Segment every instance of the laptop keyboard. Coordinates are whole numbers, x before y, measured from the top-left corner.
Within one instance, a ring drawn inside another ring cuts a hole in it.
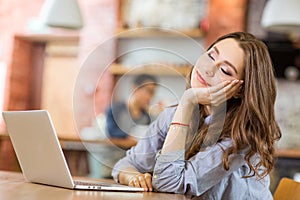
[[[73,182],[77,185],[92,186],[108,186],[112,184],[101,183],[99,182],[94,182],[80,181],[77,180]]]
[[[91,181],[86,181],[76,180],[75,182],[74,180],[75,187],[73,188],[78,189],[96,190],[100,190],[117,191],[122,191],[127,192],[131,191],[138,192],[142,192],[144,191],[143,188],[138,188],[122,185],[114,183],[110,183]]]

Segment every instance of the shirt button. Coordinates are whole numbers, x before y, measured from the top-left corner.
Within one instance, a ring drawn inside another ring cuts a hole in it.
[[[153,178],[156,179],[157,177],[157,175],[154,175]]]

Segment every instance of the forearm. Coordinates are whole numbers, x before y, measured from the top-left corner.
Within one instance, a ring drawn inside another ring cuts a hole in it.
[[[168,154],[168,153],[180,150],[184,150],[186,141],[186,137],[188,133],[189,129],[190,123],[193,113],[195,107],[191,104],[185,103],[180,103],[177,108],[173,118],[172,122],[177,124],[171,124],[166,137],[161,153],[164,154]]]
[[[173,118],[172,122],[177,122],[185,124],[190,124],[192,118],[193,112],[196,106],[184,99],[186,98],[183,97],[178,105],[174,115]]]

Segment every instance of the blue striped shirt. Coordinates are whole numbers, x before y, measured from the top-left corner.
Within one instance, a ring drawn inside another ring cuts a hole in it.
[[[129,167],[133,167],[142,173],[149,172],[153,174],[152,179],[152,183],[155,190],[162,192],[180,193],[190,196],[199,196],[199,199],[225,199],[234,200],[249,199],[266,200],[273,199],[269,187],[270,182],[269,175],[259,180],[255,176],[250,178],[241,178],[248,174],[250,170],[244,159],[244,153],[231,155],[229,158],[230,162],[230,168],[228,171],[223,168],[222,161],[223,150],[231,146],[231,139],[224,140],[208,148],[204,151],[199,152],[188,160],[184,160],[184,150],[172,152],[167,155],[160,154],[170,124],[177,107],[169,107],[164,110],[157,119],[150,125],[145,138],[140,139],[137,145],[126,152],[126,156],[117,162],[111,174],[117,183],[119,172]]]

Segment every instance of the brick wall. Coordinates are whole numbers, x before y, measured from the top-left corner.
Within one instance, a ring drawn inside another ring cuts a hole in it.
[[[209,25],[209,29],[205,38],[206,42],[205,42],[207,46],[211,44],[215,39],[224,34],[236,31],[243,31],[246,29],[245,25],[246,20],[247,4],[247,0],[232,0],[228,1],[220,0],[209,0],[209,8],[208,17]]]
[[[38,15],[41,6],[44,0],[21,0],[23,1],[15,0],[8,0],[6,1],[0,1],[0,61],[3,61],[8,67],[12,59],[13,40],[15,33],[22,32],[26,29],[27,20]],[[0,143],[0,170],[12,170],[16,171],[20,170],[19,166],[14,153],[11,143],[9,139],[1,138]],[[15,62],[27,62],[29,58],[20,58]],[[20,78],[24,72],[20,71]],[[11,87],[19,88],[17,85]],[[26,48],[26,44],[22,44],[25,48]],[[20,83],[20,84],[24,83],[24,79]],[[9,73],[10,71],[6,72]],[[8,89],[9,87],[5,88]]]
[[[83,15],[85,26],[80,32],[80,48],[79,59],[82,64],[88,58],[89,67],[82,71],[78,83],[78,90],[80,94],[78,98],[77,111],[79,117],[78,126],[79,129],[90,124],[96,113],[102,112],[108,104],[110,97],[112,79],[108,72],[104,73],[101,79],[101,87],[97,87],[99,73],[102,69],[101,64],[99,67],[99,61],[106,59],[109,55],[113,55],[114,50],[113,46],[109,47],[106,45],[105,51],[92,58],[90,55],[91,51],[108,38],[114,35],[117,15],[117,0],[78,0]],[[26,32],[28,20],[39,15],[43,0],[39,0],[29,1],[30,0],[18,1],[14,0],[12,1],[5,1],[0,3],[0,28],[1,32],[0,37],[0,59],[6,61],[8,68],[8,77],[12,76],[10,66],[19,63],[30,63],[30,54],[22,48],[27,46],[24,42],[16,45],[14,54],[16,55],[12,61],[13,43],[15,33],[22,34]],[[24,90],[23,84],[13,84],[12,86],[8,80],[6,91],[6,100],[3,108],[11,108],[11,104],[16,109],[31,109],[27,106],[31,102],[11,102],[9,91],[13,90],[15,95],[23,94],[19,98],[30,99],[24,96],[31,95]],[[17,82],[22,83],[24,79],[23,77],[29,72],[19,70],[20,76],[13,76],[19,78]],[[52,29],[53,33],[64,33],[63,29]],[[94,96],[93,91],[97,91]],[[15,106],[17,104],[20,106]]]
[[[12,49],[13,37],[15,33],[20,32],[24,32],[27,25],[28,19],[38,16],[41,6],[44,0],[7,0],[5,1],[0,1],[0,31],[1,29],[0,38],[0,60],[6,61],[7,65],[10,61]]]
[[[0,60],[5,61],[8,67],[15,65],[19,66],[27,63],[29,66],[32,61],[30,52],[28,53],[30,49],[26,42],[22,41],[14,46],[14,37],[17,33],[21,35],[26,32],[28,20],[39,15],[42,4],[44,0],[11,0],[7,1],[0,1]],[[116,18],[117,14],[116,10],[117,0],[78,0],[81,7],[85,23],[85,25],[80,34],[81,44],[79,59],[82,63],[90,53],[97,45],[113,35],[115,31]],[[102,60],[113,53],[115,47],[107,47],[104,53],[97,55],[97,57],[89,60],[91,65],[88,70],[84,71],[81,79],[82,83],[79,88],[80,93],[79,102],[79,114],[81,119],[78,124],[79,128],[90,124],[95,114],[100,112],[105,108],[109,101],[111,88],[111,76],[106,72],[101,80],[101,88],[97,87],[97,83],[98,77],[94,75],[97,74],[99,66],[97,62]],[[26,68],[19,67],[20,71],[16,71],[19,75],[13,77],[17,79],[13,85],[8,82],[6,89],[6,97],[9,96],[8,91],[13,91],[17,98],[21,98],[20,103],[12,102],[8,99],[5,104],[6,108],[12,106],[17,109],[24,109],[29,108],[32,102],[28,102],[28,96],[31,91],[24,91],[23,86],[28,84],[32,72],[28,72]],[[0,140],[0,169],[13,170],[17,169],[16,160],[9,140]],[[97,91],[95,96],[89,92],[90,85],[95,86],[94,91]],[[53,33],[64,32],[62,29],[52,29]],[[10,162],[5,162],[6,158],[11,158]],[[11,74],[10,68],[8,71],[8,78]],[[25,75],[29,75],[26,80]],[[25,100],[22,101],[23,96]],[[96,97],[97,101],[93,98]],[[101,97],[99,98],[98,93]],[[13,55],[13,50],[15,50]]]

